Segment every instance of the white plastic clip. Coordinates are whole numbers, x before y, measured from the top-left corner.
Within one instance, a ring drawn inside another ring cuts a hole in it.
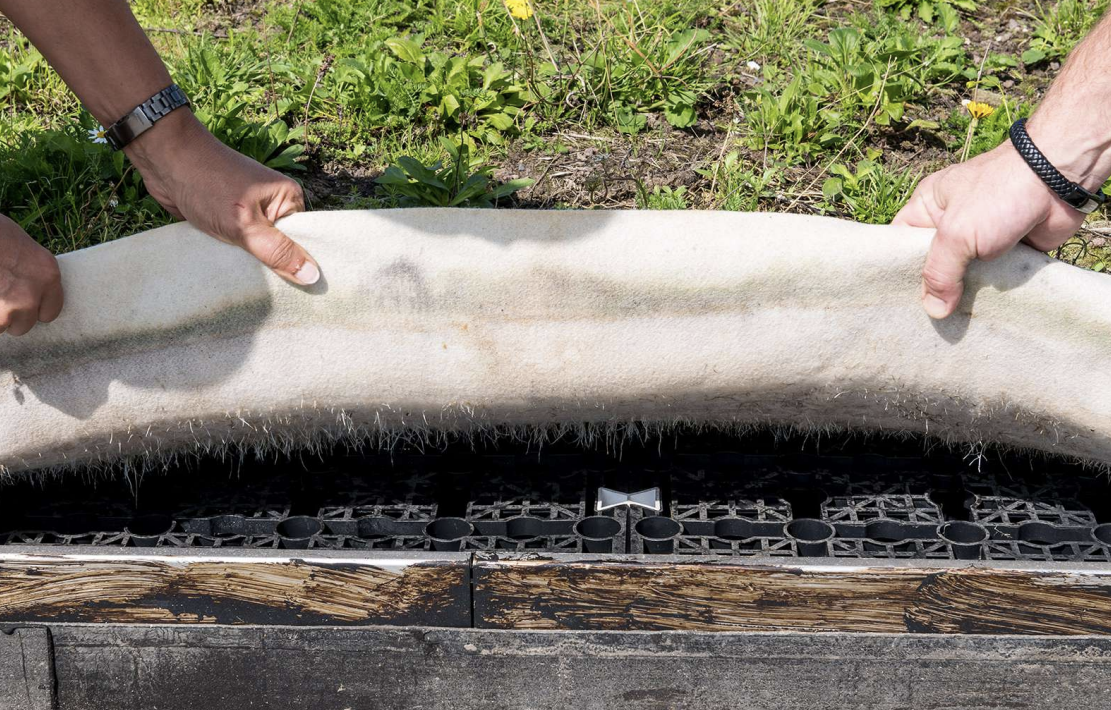
[[[595,509],[597,513],[623,506],[630,507],[637,506],[658,513],[662,511],[661,493],[658,487],[648,489],[632,493],[627,493],[606,488],[600,487],[598,491]]]

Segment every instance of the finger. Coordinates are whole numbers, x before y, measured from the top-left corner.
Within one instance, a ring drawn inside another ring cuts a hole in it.
[[[954,312],[959,304],[964,287],[963,280],[969,264],[976,256],[974,248],[975,239],[973,234],[945,228],[944,223],[933,238],[922,273],[923,283],[923,306],[931,318],[940,319],[947,317]]]
[[[920,189],[915,192],[907,203],[895,216],[892,221],[891,225],[902,226],[932,228],[936,226],[933,219],[928,210]]]
[[[297,182],[290,180],[285,188],[281,190],[277,199],[273,200],[266,211],[266,216],[272,223],[288,215],[305,210],[305,200],[302,186]]]
[[[7,333],[13,336],[20,336],[24,335],[30,331],[38,321],[37,315],[37,311],[29,309],[16,311],[12,314],[10,326],[7,329]]]
[[[292,213],[305,211],[306,203],[303,188],[300,183],[294,182],[290,199],[290,207],[283,215]]]
[[[291,282],[299,285],[308,286],[315,284],[320,278],[319,266],[303,248],[279,230],[271,225],[262,225],[247,231],[242,241],[243,248],[280,276]]]
[[[45,323],[49,323],[55,320],[61,313],[64,303],[64,294],[63,289],[60,283],[54,283],[47,287],[43,295],[38,314],[38,321]]]
[[[932,228],[937,226],[937,222],[943,212],[943,206],[938,204],[939,197],[936,193],[935,187],[939,176],[947,172],[943,171],[929,175],[921,180],[907,203],[896,215],[892,221],[892,225]]]

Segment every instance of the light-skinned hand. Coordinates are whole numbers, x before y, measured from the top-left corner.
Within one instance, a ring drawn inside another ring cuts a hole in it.
[[[1041,251],[1054,250],[1072,236],[1083,221],[1085,215],[1062,201],[1042,182],[1008,141],[995,149],[966,162],[948,167],[923,179],[908,202],[893,220],[893,224],[937,229],[922,271],[922,302],[928,315],[936,319],[948,317],[957,309],[964,289],[964,278],[969,265],[974,259],[991,260],[1001,256],[1022,240]]]

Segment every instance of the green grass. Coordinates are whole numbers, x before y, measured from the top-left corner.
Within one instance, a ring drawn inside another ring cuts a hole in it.
[[[1096,24],[1108,5],[1107,0],[1061,0],[1055,3],[1043,3],[1039,0],[1035,5],[1033,13],[1036,18],[1031,45],[1023,54],[1023,59],[1026,63],[1034,64],[1047,60],[1059,60],[1064,58],[1092,27]]]
[[[982,88],[993,92],[999,108],[972,133],[971,157],[1002,142],[1011,117],[1030,112],[1048,84],[1051,63],[1061,61],[1101,14],[1108,0],[874,0],[872,4],[797,0],[532,0],[533,18],[512,18],[500,0],[133,0],[132,6],[205,123],[231,146],[304,182],[316,208],[378,207],[402,204],[453,204],[795,211],[883,223],[893,216],[921,176],[960,157],[969,123],[960,102]],[[85,139],[94,122],[32,47],[8,26],[0,31],[0,207],[55,252],[71,250],[165,223],[170,217],[146,195],[139,177],[105,147]],[[1111,262],[1105,247],[1089,246],[1083,234],[1061,256],[1088,266]],[[996,42],[1011,19],[1021,26],[1011,41]]]

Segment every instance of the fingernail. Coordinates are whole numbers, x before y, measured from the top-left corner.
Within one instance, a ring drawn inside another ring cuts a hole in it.
[[[934,319],[944,319],[949,315],[946,303],[938,297],[932,294],[926,294],[923,299],[923,304],[926,311],[929,316]]]
[[[316,264],[309,260],[306,260],[299,270],[294,275],[294,279],[301,284],[307,286],[313,285],[319,281],[320,277],[320,271]]]

